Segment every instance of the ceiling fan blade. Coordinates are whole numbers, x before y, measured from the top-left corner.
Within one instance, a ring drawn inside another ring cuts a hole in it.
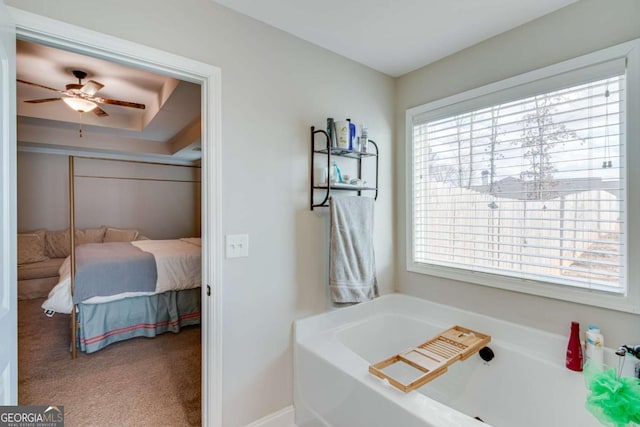
[[[61,98],[48,98],[44,99],[26,100],[23,102],[30,103],[41,103],[55,101],[63,99]]]
[[[90,96],[94,96],[98,91],[104,87],[104,85],[98,82],[93,80],[89,80],[81,89],[81,93],[82,92]]]
[[[109,114],[99,107],[97,107],[92,110],[95,115],[99,117],[104,117],[109,116]]]
[[[33,86],[38,87],[52,91],[59,93],[63,93],[66,92],[61,90],[55,89],[50,87],[35,83],[26,81],[19,79],[17,79],[17,82]]]
[[[96,97],[89,100],[91,100],[99,103],[123,106],[133,108],[141,109],[145,109],[146,108],[144,104],[142,104],[131,102],[111,99]]]

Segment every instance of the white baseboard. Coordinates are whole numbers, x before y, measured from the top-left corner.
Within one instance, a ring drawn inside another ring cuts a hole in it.
[[[294,410],[294,406],[289,406],[280,410],[268,415],[249,424],[245,427],[295,427]]]

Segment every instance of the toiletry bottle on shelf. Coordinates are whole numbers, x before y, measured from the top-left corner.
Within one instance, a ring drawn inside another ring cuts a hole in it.
[[[337,183],[341,183],[343,182],[341,172],[336,162],[334,161],[333,160],[332,169],[332,175],[333,173],[335,177],[334,182]]]
[[[368,130],[363,123],[361,129],[360,144],[359,151],[363,152],[361,153],[366,153],[368,148]]]
[[[334,121],[336,142],[336,148],[348,150],[349,146],[349,134],[350,136],[349,122],[345,121]]]
[[[582,351],[579,334],[579,323],[574,321],[571,324],[571,331],[566,353],[566,367],[571,370],[576,371],[582,371],[582,364],[583,360]]]
[[[590,324],[586,332],[585,349],[585,360],[590,360],[599,369],[601,368],[604,360],[604,339],[598,327]]]
[[[348,150],[353,151],[355,147],[357,130],[356,125],[351,122],[351,119],[347,118],[347,122],[349,123],[349,146]]]
[[[329,137],[330,147],[333,147],[332,148],[337,146],[336,141],[335,127],[334,120],[333,118],[327,118],[327,133]]]

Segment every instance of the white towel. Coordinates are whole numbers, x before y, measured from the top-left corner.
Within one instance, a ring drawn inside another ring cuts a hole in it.
[[[373,241],[373,223],[374,199],[369,197],[331,197],[330,202],[330,265],[329,282],[331,297],[334,303],[354,303],[368,301],[378,296]]]

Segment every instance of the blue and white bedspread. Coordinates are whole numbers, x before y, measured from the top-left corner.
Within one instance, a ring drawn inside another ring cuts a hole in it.
[[[152,292],[156,289],[157,275],[157,270],[154,256],[150,253],[142,250],[128,242],[110,242],[108,243],[92,243],[80,245],[76,248],[76,272],[74,284],[73,300],[76,304],[96,296],[111,296],[126,292]]]
[[[78,304],[78,320],[80,327],[78,328],[77,345],[80,350],[89,353],[97,351],[113,343],[139,337],[145,337],[149,338],[167,332],[178,333],[182,327],[200,324],[201,320],[201,307],[200,289],[190,289],[179,291],[169,291],[157,294],[127,298],[101,304]]]
[[[88,293],[78,298],[72,298],[70,287],[70,256],[65,260],[59,271],[60,276],[59,283],[52,289],[47,300],[42,304],[42,308],[47,311],[70,314],[75,303],[82,302],[86,304],[98,304],[132,297],[157,294],[173,290],[179,290],[197,288],[201,286],[201,239],[188,238],[190,239],[164,240],[144,240],[125,243],[135,249],[151,254],[155,262],[155,267],[157,274],[155,285],[142,289],[138,286],[130,287],[123,287],[119,278],[112,277],[112,285],[116,292],[102,291],[92,297]],[[94,245],[110,245],[106,243]],[[79,275],[76,271],[76,281]],[[107,286],[103,284],[99,286]]]

